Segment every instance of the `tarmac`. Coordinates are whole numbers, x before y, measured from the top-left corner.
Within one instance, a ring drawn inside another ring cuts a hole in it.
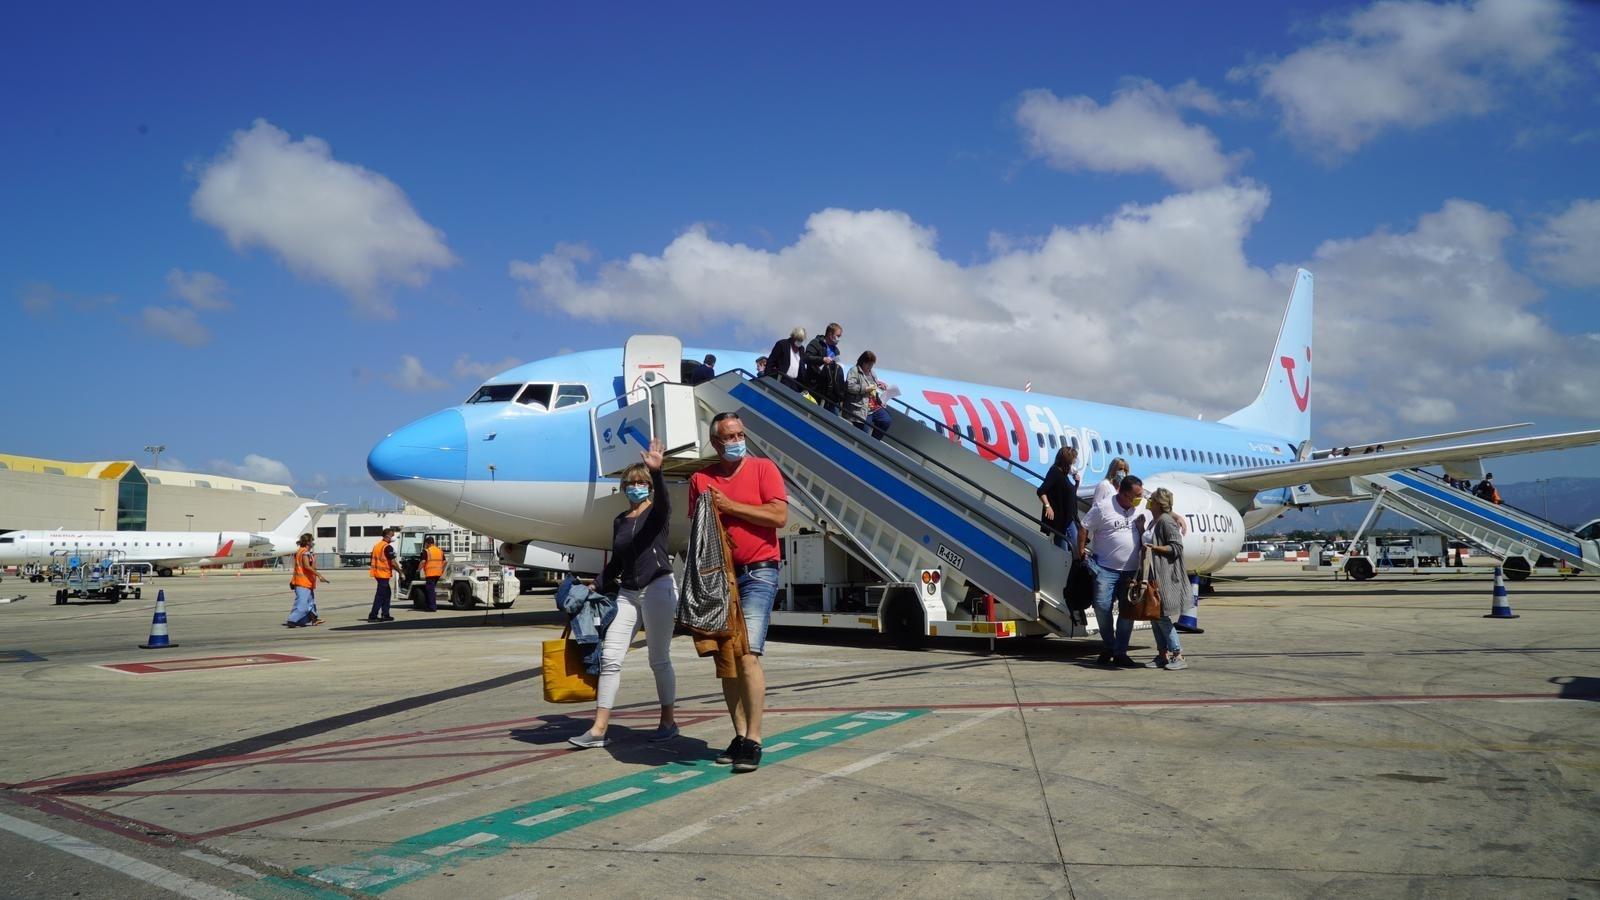
[[[681,637],[674,646],[682,737],[658,746],[644,740],[655,724],[655,690],[641,643],[627,659],[610,748],[574,751],[565,740],[587,728],[591,707],[545,703],[536,664],[539,643],[560,633],[549,594],[522,595],[512,610],[419,612],[397,605],[394,623],[365,623],[372,587],[363,570],[335,570],[317,598],[325,626],[282,628],[291,601],[285,572],[177,576],[152,583],[165,591],[172,649],[146,650],[155,590],[117,605],[54,605],[43,587],[5,578],[0,596],[30,595],[0,608],[0,897],[254,897],[532,898],[574,890],[597,896],[706,897],[1600,897],[1600,580],[1545,574],[1508,585],[1515,619],[1487,619],[1493,589],[1487,570],[1432,577],[1388,574],[1357,584],[1280,562],[1229,567],[1199,609],[1205,634],[1182,637],[1191,668],[1180,672],[1096,668],[1097,641],[942,642],[906,652],[875,636],[777,630],[769,644],[765,763],[739,776],[710,762],[732,735],[711,666]],[[1137,631],[1134,658],[1151,658],[1150,632]]]

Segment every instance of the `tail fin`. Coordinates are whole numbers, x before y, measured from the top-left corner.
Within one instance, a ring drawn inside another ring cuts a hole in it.
[[[308,502],[301,505],[291,513],[273,529],[272,534],[280,536],[285,536],[292,539],[309,530],[315,521],[328,506],[328,504],[313,502]]]
[[[1264,431],[1283,437],[1296,444],[1303,444],[1310,436],[1310,399],[1312,368],[1313,302],[1313,276],[1309,271],[1299,268],[1260,393],[1252,404],[1220,420],[1223,424]]]

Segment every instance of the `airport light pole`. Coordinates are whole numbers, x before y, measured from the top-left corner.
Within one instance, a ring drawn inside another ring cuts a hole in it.
[[[100,530],[103,526],[103,519],[102,515],[106,508],[97,507],[93,509],[97,512],[97,530]]]
[[[1540,488],[1540,492],[1543,512],[1542,517],[1547,520],[1549,519],[1548,508],[1547,485],[1550,479],[1546,478],[1540,478],[1535,480]]]
[[[194,517],[194,514],[185,514],[187,521],[187,530],[193,531],[192,525],[192,521]]]
[[[166,450],[166,446],[161,444],[156,444],[152,445],[146,445],[143,449],[152,455],[152,462],[151,469],[155,470],[159,469],[159,455]]]
[[[258,517],[259,529],[261,531],[265,531],[264,527],[265,517]]]

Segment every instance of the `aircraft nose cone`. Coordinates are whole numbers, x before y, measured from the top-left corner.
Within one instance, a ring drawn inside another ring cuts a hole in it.
[[[397,430],[376,445],[369,454],[367,464],[370,475],[389,491],[439,514],[451,513],[459,501],[467,467],[467,433],[464,419],[457,410],[447,410],[413,422]]]

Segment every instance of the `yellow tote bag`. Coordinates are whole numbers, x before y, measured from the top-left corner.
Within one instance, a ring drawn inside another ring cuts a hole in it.
[[[597,676],[588,674],[583,663],[584,652],[581,646],[570,639],[570,625],[563,633],[561,639],[542,642],[542,663],[545,701],[553,703],[577,703],[595,701]]]

